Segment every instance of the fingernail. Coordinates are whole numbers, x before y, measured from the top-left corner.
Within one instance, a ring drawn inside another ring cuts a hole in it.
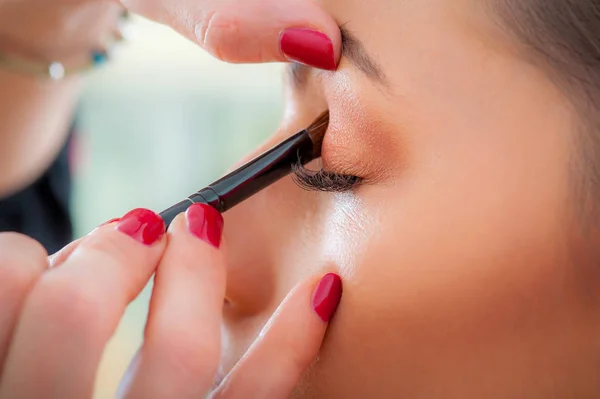
[[[217,248],[221,247],[220,246],[224,222],[221,214],[215,209],[208,205],[199,203],[191,206],[187,209],[186,214],[187,225],[191,234]]]
[[[151,245],[158,241],[161,238],[165,231],[165,225],[161,217],[155,213],[147,209],[134,209],[123,216],[115,228],[121,232],[130,236],[139,242],[145,245]]]
[[[121,218],[114,218],[110,220],[104,223],[103,223],[97,227],[100,227],[113,223],[117,222],[121,220]]]
[[[94,233],[100,228],[109,224],[119,221],[122,218],[114,218],[106,222],[99,225],[87,234],[88,235],[90,235]]]
[[[292,61],[301,63],[321,69],[330,70],[335,70],[337,66],[332,41],[328,36],[320,32],[314,30],[303,28],[291,28],[286,30],[281,34],[280,41],[280,48],[285,57]]]
[[[342,293],[342,282],[340,276],[333,273],[329,273],[322,278],[315,289],[312,300],[312,307],[320,318],[325,322],[329,322],[336,310],[340,301]]]

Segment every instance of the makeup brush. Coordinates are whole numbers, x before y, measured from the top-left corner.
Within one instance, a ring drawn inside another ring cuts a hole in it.
[[[174,205],[160,213],[166,225],[170,224],[177,215],[185,211],[194,203],[204,203],[213,207],[222,213],[236,205],[285,176],[291,173],[293,166],[299,163],[303,165],[321,156],[321,146],[329,121],[329,112],[325,111],[307,128],[297,133],[215,182],[191,195],[186,199]]]

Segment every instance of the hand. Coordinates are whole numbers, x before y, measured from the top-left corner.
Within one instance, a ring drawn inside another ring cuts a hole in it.
[[[321,69],[336,70],[341,51],[341,35],[336,21],[312,0],[138,0],[119,0],[130,10],[151,19],[168,25],[218,58],[227,62],[244,63],[283,61],[296,61]],[[16,39],[17,43],[25,43],[44,55],[59,55],[88,50],[87,46],[93,45],[106,30],[112,28],[119,15],[114,3],[100,0],[63,0],[50,2],[38,0],[0,0],[0,38],[5,37]]]
[[[341,35],[337,22],[313,0],[124,0],[120,1],[132,11],[154,20],[168,25],[218,58],[228,62],[264,62],[294,60],[322,69],[331,70],[335,69],[339,60],[341,48]]]
[[[57,60],[66,61],[83,56],[87,56],[92,49],[97,49],[116,28],[123,7],[115,2],[102,0],[55,0],[51,1],[37,0],[0,0],[0,51],[15,56],[19,56],[33,60]]]
[[[49,258],[39,244],[23,236],[12,234],[0,234],[0,398],[89,398],[92,394],[96,370],[106,343],[114,332],[127,304],[138,295],[155,271],[156,276],[144,342],[122,385],[121,398],[200,398],[211,390],[220,359],[220,331],[225,291],[226,271],[223,251],[220,247],[222,218],[213,208],[195,204],[187,213],[176,218],[165,236],[162,220],[148,210],[131,211],[120,220],[103,226]],[[303,371],[317,354],[327,326],[341,295],[341,286],[337,277],[329,274],[318,287],[317,303],[311,304],[310,296],[318,282],[314,278],[302,283],[289,294],[246,355],[212,393],[212,398],[287,397]]]

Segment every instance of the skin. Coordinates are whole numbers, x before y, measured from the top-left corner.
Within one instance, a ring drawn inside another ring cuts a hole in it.
[[[114,28],[123,5],[135,13],[166,24],[219,59],[236,63],[249,63],[287,61],[279,46],[280,35],[288,28],[308,28],[325,33],[332,42],[335,59],[340,59],[340,31],[334,19],[321,7],[311,0],[265,0],[249,2],[240,0],[56,0],[51,2],[40,0],[0,0],[0,49],[5,53],[29,60],[61,60],[67,65],[80,65],[90,49],[99,47]],[[55,158],[65,141],[81,87],[78,76],[58,82],[50,82],[0,69],[0,171],[0,197],[6,197],[29,185],[44,172]]]
[[[144,343],[124,378],[118,397],[131,398],[199,398],[211,391],[212,399],[232,399],[253,397],[288,397],[302,374],[316,356],[328,325],[326,317],[313,310],[311,298],[323,274],[310,275],[289,292],[244,357],[217,387],[214,382],[219,365],[226,272],[224,250],[211,247],[188,231],[183,214],[179,216],[159,242],[145,246],[117,231],[113,223],[103,226],[49,258],[39,244],[23,235],[0,233],[0,398],[31,397],[82,398],[92,396],[95,374],[104,348],[130,301],[136,297],[152,276],[156,275]],[[314,2],[305,0],[273,0],[257,2],[229,1],[150,0],[125,2],[133,11],[168,24],[216,56],[228,62],[263,62],[287,60],[279,48],[281,33],[288,28],[307,28],[328,33],[333,54],[327,46],[328,68],[340,57],[340,30],[331,16]],[[0,83],[0,198],[30,184],[45,170],[64,141],[79,87],[77,77],[52,83],[2,69]],[[69,0],[50,2],[34,0],[0,0],[0,49],[12,56],[38,61],[58,59],[65,62],[85,56],[112,28],[120,10],[116,1]],[[338,295],[327,302],[334,307],[340,299]]]
[[[48,168],[64,145],[72,119],[81,85],[80,79],[76,78],[58,82],[48,82],[23,74],[19,75],[0,67],[0,123],[0,198],[8,196],[32,183]],[[72,1],[41,2],[37,0],[0,0],[0,46],[2,53],[29,59],[65,60],[75,63],[81,62],[81,55],[87,53],[88,49],[97,46],[99,37],[104,37],[113,27],[117,19],[119,10],[117,5],[104,2],[76,3]]]
[[[24,377],[53,384],[57,398],[89,394],[99,354],[129,299],[134,297],[155,269],[164,277],[157,280],[146,343],[125,384],[131,397],[148,397],[168,392],[167,397],[198,397],[198,391],[210,387],[215,370],[219,380],[232,369],[214,397],[289,397],[343,398],[386,397],[419,398],[596,398],[600,393],[597,376],[599,339],[597,272],[587,258],[586,241],[581,238],[572,168],[578,124],[572,105],[542,71],[527,63],[481,3],[473,0],[379,1],[370,3],[368,14],[359,0],[327,0],[320,2],[244,2],[236,8],[229,2],[151,0],[126,3],[135,10],[170,25],[217,56],[233,62],[282,60],[275,39],[283,27],[308,24],[330,34],[340,61],[338,72],[305,71],[305,84],[286,88],[286,110],[280,130],[264,145],[264,149],[307,125],[322,109],[329,108],[332,120],[323,145],[323,165],[327,170],[360,176],[365,182],[351,191],[336,194],[303,192],[287,178],[226,213],[225,247],[219,254],[188,237],[180,217],[167,241],[150,248],[136,246],[107,225],[58,255],[58,267],[48,271],[44,252],[22,237],[0,235],[3,283],[16,288],[2,300],[4,355],[0,397],[40,397],[48,393],[43,384],[20,384]],[[300,375],[315,356],[325,330],[307,304],[318,276],[332,270],[344,278],[344,296],[315,361]],[[346,26],[375,60],[385,78],[376,81],[346,55],[342,55],[336,22]],[[197,26],[205,26],[211,15],[218,15],[216,36],[197,35]],[[81,289],[101,281],[122,281],[109,273],[128,279],[121,286],[105,285],[105,291]],[[175,319],[163,309],[180,309],[182,303],[192,307]],[[258,334],[275,312],[272,334]],[[182,302],[185,291],[211,296]],[[72,296],[81,295],[92,308],[82,310]],[[68,328],[85,317],[90,330]],[[242,362],[237,362],[253,342],[259,342]],[[64,283],[71,291],[59,290],[47,281]],[[159,332],[192,331],[199,334],[170,335]],[[104,298],[116,296],[120,299],[107,308]],[[220,367],[214,348],[222,344]],[[18,318],[17,339],[9,340]],[[100,310],[109,324],[96,321]],[[207,276],[215,267],[224,273]]]
[[[113,334],[129,302],[139,294],[152,275],[156,274],[144,342],[124,378],[118,394],[119,398],[203,398],[213,387],[220,356],[222,309],[226,281],[225,252],[210,245],[191,231],[187,213],[177,217],[166,232],[154,243],[145,245],[118,230],[120,221],[104,225],[49,258],[42,247],[30,238],[12,233],[0,233],[0,398],[33,397],[64,398],[87,398],[92,396],[96,371],[106,343]],[[328,324],[310,307],[310,297],[320,279],[316,274],[302,281],[287,295],[263,332],[219,389],[211,393],[211,399],[242,399],[250,392],[257,397],[287,397],[318,351]]]
[[[352,191],[338,194],[302,192],[288,178],[227,213],[226,240],[229,246],[228,281],[222,370],[228,370],[244,351],[287,291],[298,281],[315,272],[336,271],[344,278],[344,296],[317,360],[305,374],[293,397],[348,398],[381,397],[422,398],[500,398],[597,397],[600,393],[598,374],[600,339],[597,274],[594,263],[586,262],[578,231],[579,223],[570,162],[576,151],[577,118],[568,100],[539,69],[517,56],[516,48],[485,9],[473,1],[380,1],[370,3],[368,14],[359,0],[324,0],[320,4],[359,39],[387,77],[387,85],[375,82],[343,56],[337,73],[310,71],[303,87],[287,87],[285,116],[281,128],[264,147],[270,146],[294,131],[309,124],[321,109],[329,108],[332,120],[323,145],[323,163],[327,170],[364,177],[365,182]]]

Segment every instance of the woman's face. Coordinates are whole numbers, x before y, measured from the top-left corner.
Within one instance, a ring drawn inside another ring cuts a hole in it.
[[[425,398],[526,398],[589,397],[598,365],[599,324],[597,314],[597,287],[591,267],[579,263],[572,248],[573,188],[570,164],[574,150],[575,120],[568,103],[543,73],[521,59],[481,2],[473,0],[379,0],[368,3],[357,0],[322,0],[322,4],[352,36],[336,73],[297,68],[287,79],[285,116],[280,130],[264,146],[270,146],[307,125],[324,109],[330,109],[331,122],[323,144],[323,166],[326,170],[362,177],[363,183],[344,193],[303,192],[288,177],[226,214],[226,246],[230,257],[224,341],[223,370],[228,370],[239,359],[289,290],[310,275],[336,271],[344,280],[344,295],[318,358],[297,387],[297,397],[351,398],[384,397]]]

